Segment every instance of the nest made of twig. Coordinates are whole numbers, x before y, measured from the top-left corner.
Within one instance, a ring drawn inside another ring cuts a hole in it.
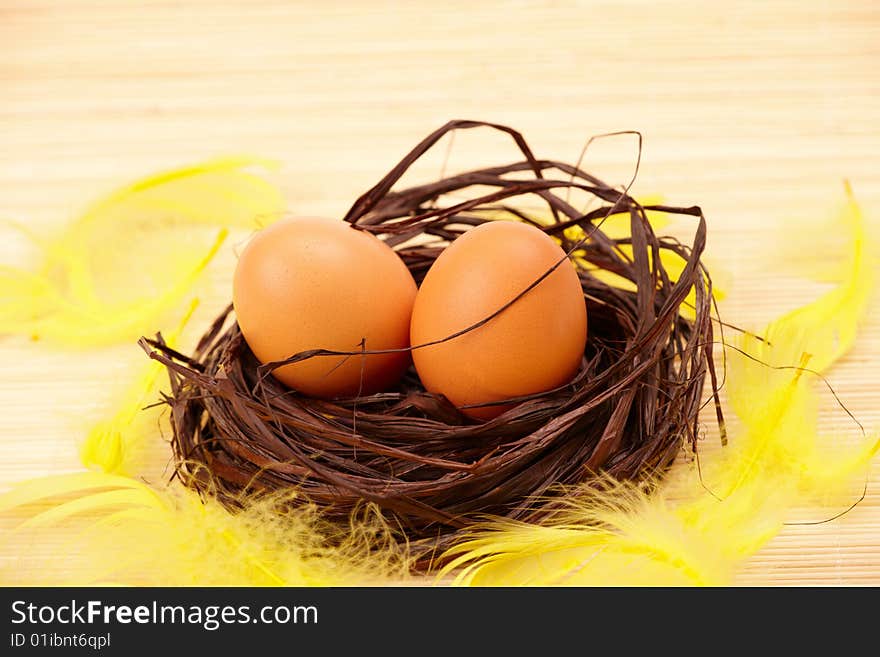
[[[687,443],[695,449],[705,374],[710,372],[713,392],[717,390],[712,356],[711,281],[701,261],[707,229],[699,207],[642,206],[624,190],[613,188],[571,164],[536,159],[520,134],[505,126],[455,120],[428,136],[383,179],[354,203],[344,220],[385,240],[397,251],[419,284],[440,252],[466,230],[490,219],[487,210],[533,223],[558,240],[576,265],[588,308],[590,328],[582,366],[575,379],[563,387],[528,397],[490,422],[474,423],[443,399],[425,391],[412,367],[395,389],[356,399],[325,401],[298,395],[266,373],[279,364],[261,365],[250,351],[228,309],[214,322],[190,357],[172,350],[159,340],[142,340],[142,346],[169,370],[174,455],[183,480],[233,506],[241,503],[243,493],[295,488],[329,518],[347,522],[352,511],[367,501],[379,506],[411,543],[437,548],[480,516],[493,515],[533,520],[542,510],[531,502],[560,486],[581,483],[600,473],[631,480],[666,467]],[[486,126],[511,134],[525,157],[514,164],[476,170],[396,192],[391,188],[417,159],[450,130]],[[655,235],[646,215],[647,210],[697,217],[698,223],[692,245]],[[630,216],[631,235],[615,240],[602,231],[603,219],[622,212]],[[567,201],[573,189],[600,200],[602,206],[583,213]],[[687,264],[674,280],[664,269],[661,251],[677,253]],[[516,203],[529,196],[548,206],[539,218]],[[629,282],[629,286],[609,283],[596,270],[606,270]],[[693,289],[689,315],[680,312]]]

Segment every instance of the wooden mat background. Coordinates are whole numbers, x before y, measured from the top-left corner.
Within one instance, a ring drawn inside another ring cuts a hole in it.
[[[526,133],[539,155],[574,160],[590,134],[636,128],[646,136],[637,193],[662,193],[670,203],[700,203],[709,218],[711,260],[729,293],[722,310],[731,322],[753,328],[827,289],[771,262],[794,236],[809,244],[809,223],[842,199],[842,179],[848,178],[869,215],[880,205],[880,12],[873,0],[761,2],[399,2],[352,1],[168,2],[0,0],[0,217],[19,220],[40,234],[50,234],[93,198],[143,174],[221,154],[248,153],[277,158],[285,165],[279,177],[293,213],[338,215],[423,135],[451,118],[475,118],[511,124]],[[73,354],[11,336],[0,340],[0,488],[25,477],[77,469],[75,441],[86,422],[106,405],[143,357],[130,345]],[[743,584],[880,584],[880,466],[874,465],[865,502],[838,522],[788,528],[746,565],[736,581]],[[880,426],[880,315],[872,312],[853,353],[831,373],[831,382],[856,416],[870,429]],[[510,160],[514,149],[499,136],[470,134],[457,136],[449,168]],[[586,166],[611,181],[624,182],[635,156],[632,142],[621,140],[596,145]],[[229,297],[231,246],[211,271],[214,283],[194,323],[200,329]],[[0,235],[2,262],[22,262],[26,250],[21,238],[4,228]],[[851,433],[851,426],[829,404],[822,427]],[[797,510],[800,519],[822,517],[830,509]],[[707,454],[717,448],[707,419]],[[805,260],[823,258],[806,248]]]

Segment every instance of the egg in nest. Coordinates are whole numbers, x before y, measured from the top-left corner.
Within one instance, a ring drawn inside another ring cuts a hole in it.
[[[471,418],[486,420],[496,417],[513,405],[496,403],[508,399],[547,391],[570,382],[581,366],[587,337],[587,308],[579,277],[560,245],[536,226],[514,221],[491,221],[470,229],[449,245],[438,257],[421,284],[413,309],[410,333],[415,367],[426,390],[443,395]],[[449,340],[430,345],[480,322],[505,306],[555,265],[552,273],[484,325]]]
[[[308,396],[329,399],[371,394],[394,386],[412,361],[408,352],[410,321],[417,288],[410,272],[396,253],[380,239],[343,221],[314,218],[295,218],[278,221],[254,235],[240,255],[233,279],[233,305],[241,332],[257,359],[263,363],[285,359],[306,350],[323,349],[344,352],[374,350],[404,350],[393,353],[344,356],[317,356],[273,370],[273,375],[289,387]]]

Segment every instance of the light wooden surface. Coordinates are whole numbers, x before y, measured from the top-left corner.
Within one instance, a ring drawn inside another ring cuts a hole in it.
[[[511,124],[524,132],[539,154],[573,161],[590,134],[637,128],[646,138],[637,193],[662,193],[671,203],[700,203],[709,218],[709,256],[727,281],[726,319],[751,328],[813,297],[826,288],[767,263],[786,241],[780,227],[819,216],[841,198],[841,180],[848,177],[869,215],[880,205],[880,14],[874,0],[755,2],[357,2],[168,2],[0,0],[0,217],[18,219],[40,233],[50,233],[96,195],[149,172],[226,153],[255,153],[283,161],[280,180],[295,214],[339,214],[423,135],[451,118],[476,118]],[[10,337],[0,339],[0,488],[25,477],[77,469],[75,439],[125,382],[142,355],[130,345],[73,354]],[[788,528],[747,564],[737,580],[743,584],[880,584],[880,467],[874,466],[865,502],[838,522]],[[880,313],[871,313],[855,350],[830,376],[840,396],[867,427],[880,427]],[[458,136],[448,166],[452,169],[509,160],[515,152],[505,140],[486,133]],[[612,181],[624,182],[635,154],[631,141],[601,143],[590,155],[587,168]],[[231,256],[227,253],[213,269],[214,287],[196,320],[199,329],[228,297]],[[3,262],[23,262],[24,244],[7,230],[0,235]],[[830,407],[822,422],[828,429],[847,425]],[[805,509],[806,518],[828,510]]]

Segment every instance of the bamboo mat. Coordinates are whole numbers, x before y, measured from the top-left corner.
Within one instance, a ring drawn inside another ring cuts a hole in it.
[[[246,153],[279,159],[284,166],[278,177],[294,214],[338,215],[421,137],[451,118],[474,118],[509,124],[523,131],[539,155],[574,161],[589,135],[635,128],[646,137],[636,194],[661,194],[672,204],[701,204],[709,220],[709,257],[729,295],[721,307],[728,321],[752,329],[828,289],[775,261],[795,236],[808,245],[802,259],[819,261],[806,226],[842,199],[842,180],[848,177],[869,216],[880,204],[880,15],[874,1],[690,2],[326,2],[104,2],[97,0],[0,0],[0,218],[18,220],[38,234],[50,234],[95,197],[147,173],[223,154]],[[0,488],[25,477],[77,469],[76,438],[126,382],[142,355],[131,344],[74,354],[8,336],[0,341]],[[738,584],[880,584],[880,465],[874,464],[864,502],[837,522],[787,528],[743,567]],[[880,428],[880,312],[871,314],[853,351],[829,378],[850,409],[868,428]],[[447,167],[453,169],[510,160],[515,150],[501,137],[477,133],[457,136]],[[586,168],[614,183],[626,181],[635,157],[634,142],[617,139],[591,146]],[[214,265],[195,324],[200,329],[228,298],[233,254],[226,252]],[[0,233],[2,263],[24,263],[27,244],[5,226]],[[851,430],[831,404],[822,415],[823,428]],[[795,510],[799,519],[825,517],[830,508]],[[706,452],[717,449],[708,418]]]

